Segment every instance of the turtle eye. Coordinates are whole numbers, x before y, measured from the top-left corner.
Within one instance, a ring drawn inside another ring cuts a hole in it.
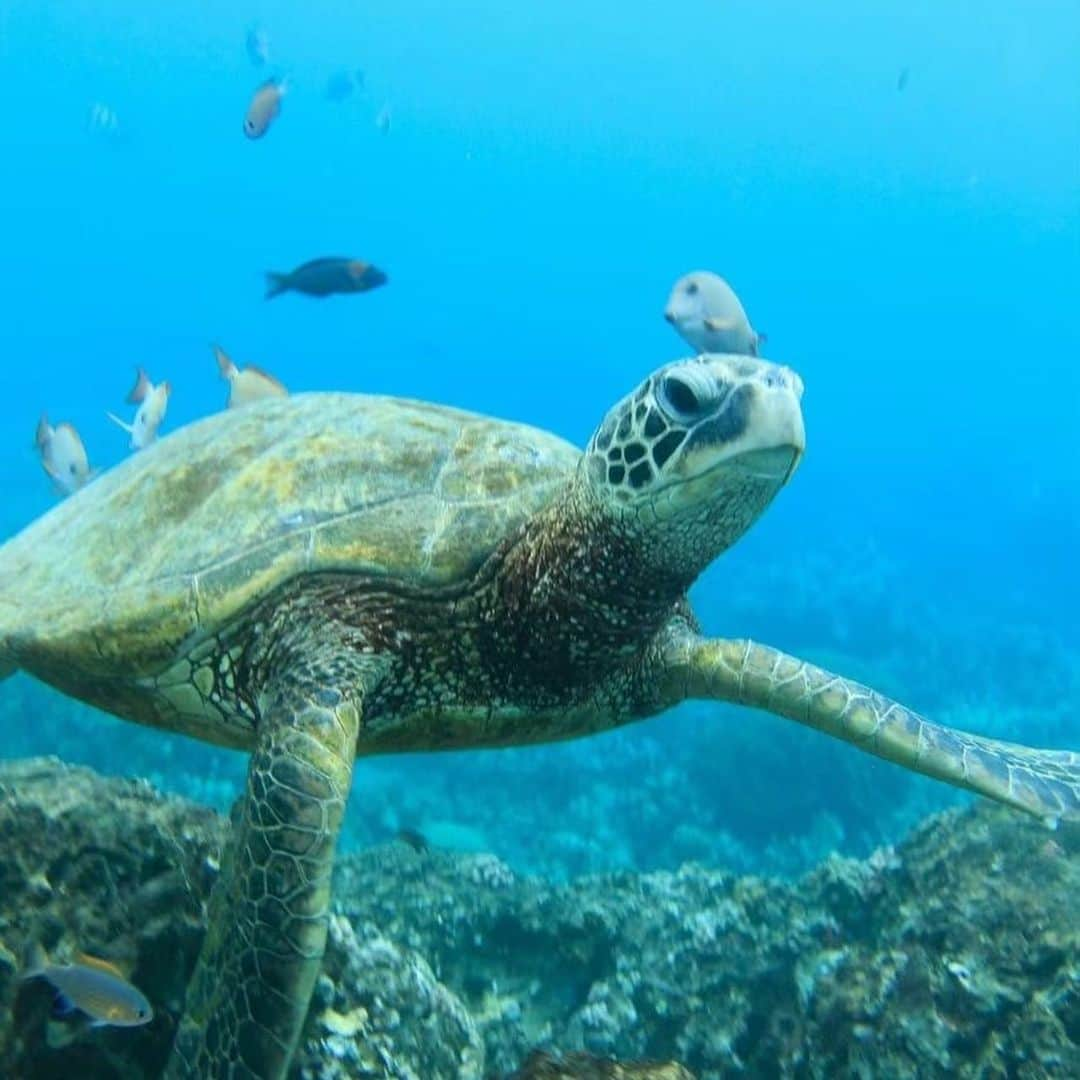
[[[677,376],[669,375],[664,380],[662,386],[662,393],[666,403],[674,414],[679,418],[692,420],[697,418],[704,410],[704,405],[695,389],[688,382]]]

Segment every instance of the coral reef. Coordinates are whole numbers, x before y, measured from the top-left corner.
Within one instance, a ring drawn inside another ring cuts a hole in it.
[[[692,1073],[676,1063],[641,1063],[631,1064],[596,1058],[583,1053],[575,1053],[561,1058],[539,1051],[530,1055],[519,1071],[515,1072],[509,1080],[693,1080]]]
[[[896,848],[882,848],[864,862],[833,856],[795,883],[688,865],[675,872],[615,873],[559,885],[520,876],[492,854],[420,851],[401,842],[346,856],[339,862],[330,944],[293,1074],[306,1080],[354,1077],[435,1080],[501,1077],[684,1077],[675,1061],[702,1080],[728,1076],[1080,1076],[1080,835],[1065,829],[1056,833],[995,807],[933,817]],[[87,770],[41,759],[0,765],[0,1008],[0,1075],[36,1080],[68,1077],[142,1079],[160,1074],[200,941],[205,902],[216,875],[225,822],[207,809],[155,793],[146,783],[102,779]],[[19,956],[35,938],[57,956],[84,950],[119,963],[154,1003],[155,1019],[142,1029],[95,1029],[50,1018],[50,993],[42,981],[18,979]]]

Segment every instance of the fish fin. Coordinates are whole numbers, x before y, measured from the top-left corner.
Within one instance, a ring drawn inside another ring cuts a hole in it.
[[[49,958],[46,951],[39,941],[33,940],[26,945],[23,957],[23,968],[19,975],[20,979],[30,979],[43,975],[45,970],[49,963]]]
[[[129,975],[115,964],[111,962],[89,954],[79,952],[74,955],[74,961],[85,966],[111,975],[121,980],[127,981]]]
[[[266,288],[265,299],[270,299],[290,289],[290,284],[289,275],[276,272],[266,272]]]
[[[172,391],[171,381],[166,380],[156,388],[163,392],[166,400],[170,398]]]
[[[238,374],[238,370],[235,364],[219,345],[215,344],[213,346],[220,376],[225,380],[229,380],[233,378]]]
[[[35,433],[35,440],[34,444],[36,449],[43,450],[48,443],[51,432],[51,427],[48,422],[47,414],[43,412],[39,420]]]
[[[737,324],[735,319],[721,319],[714,317],[708,317],[703,320],[704,327],[710,331],[717,332],[726,331],[735,329]]]
[[[105,414],[115,423],[130,434],[134,434],[134,429],[133,425],[128,424],[110,412]]]
[[[252,364],[248,364],[245,370],[253,373],[270,383],[282,391],[286,396],[288,392],[284,384],[274,376],[258,366]]]
[[[139,404],[146,398],[153,388],[148,376],[143,368],[138,367],[136,381],[134,386],[126,398],[127,403],[134,404]]]
[[[69,1017],[79,1010],[72,1000],[60,990],[56,990],[53,997],[52,1006],[52,1015],[57,1018],[65,1018]]]

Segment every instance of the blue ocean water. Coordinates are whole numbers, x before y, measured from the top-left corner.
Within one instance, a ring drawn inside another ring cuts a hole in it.
[[[689,351],[660,316],[671,282],[699,266],[724,274],[768,338],[767,355],[802,374],[809,449],[796,477],[759,524],[700,580],[693,597],[708,631],[764,640],[870,682],[938,720],[1034,744],[1080,746],[1077,600],[1080,226],[1080,12],[1067,1],[858,4],[687,0],[676,8],[608,0],[250,3],[183,5],[0,0],[0,69],[8,107],[0,131],[0,205],[5,215],[0,364],[0,537],[11,535],[56,501],[30,445],[39,412],[77,424],[97,467],[121,461],[127,440],[104,416],[120,407],[137,363],[174,385],[165,431],[223,406],[210,343],[273,372],[295,390],[331,388],[418,396],[534,423],[583,444],[608,407],[654,368]],[[365,844],[411,824],[446,842],[491,848],[516,865],[560,875],[611,865],[673,865],[687,857],[793,870],[828,849],[866,850],[955,795],[779,720],[714,705],[691,705],[635,729],[556,748],[366,762],[358,777],[347,842]],[[55,753],[226,804],[244,770],[240,757],[121,725],[20,678],[0,689],[6,754]],[[263,300],[263,272],[337,252],[373,261],[389,273],[390,285],[365,296]],[[252,91],[267,74],[289,79],[282,114],[262,141],[245,140],[240,127]],[[366,85],[342,103],[325,99],[327,78],[361,67]],[[269,41],[269,66],[252,66],[243,39],[256,24]],[[115,128],[89,122],[95,103],[116,116]],[[394,118],[386,134],[374,122],[386,105]]]

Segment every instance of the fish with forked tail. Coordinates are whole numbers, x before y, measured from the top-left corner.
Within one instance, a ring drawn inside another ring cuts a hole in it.
[[[270,299],[288,291],[295,291],[317,297],[324,297],[335,294],[366,292],[386,284],[388,280],[387,275],[372,264],[359,260],[342,257],[325,257],[310,261],[288,273],[267,272],[266,298]]]
[[[226,407],[230,409],[240,407],[270,397],[286,397],[288,392],[284,385],[273,376],[259,368],[250,364],[242,369],[236,365],[220,346],[213,345],[220,375],[229,383],[229,393]]]
[[[83,441],[72,424],[64,422],[53,427],[49,423],[46,415],[42,414],[36,430],[35,445],[40,454],[43,468],[61,494],[71,494],[83,486],[93,475]]]
[[[144,369],[138,367],[136,383],[126,398],[128,403],[140,405],[132,423],[128,424],[110,412],[106,413],[111,420],[130,434],[130,449],[135,450],[143,449],[155,440],[159,428],[165,416],[172,385],[166,381],[156,385],[151,382]]]
[[[35,944],[30,948],[26,967],[20,976],[24,980],[43,977],[56,992],[55,1008],[58,1015],[69,1015],[76,1011],[83,1013],[93,1027],[104,1026],[134,1027],[145,1024],[153,1019],[153,1009],[148,999],[126,977],[122,971],[110,962],[83,954],[77,954],[72,963],[52,963],[40,945]]]

